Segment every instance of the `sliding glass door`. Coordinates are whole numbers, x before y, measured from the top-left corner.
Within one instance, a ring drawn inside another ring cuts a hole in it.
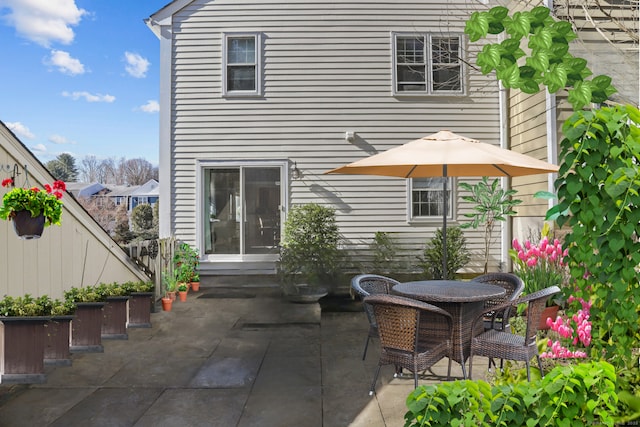
[[[209,255],[242,255],[277,254],[281,227],[282,188],[281,183],[282,166],[251,165],[250,166],[216,167],[204,167],[204,201],[203,205],[204,254]]]

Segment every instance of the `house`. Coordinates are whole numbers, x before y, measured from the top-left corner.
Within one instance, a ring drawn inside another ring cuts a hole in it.
[[[132,210],[140,204],[149,204],[153,207],[158,202],[159,194],[159,183],[155,179],[151,179],[144,184],[135,186],[123,185],[116,185],[96,183],[87,183],[71,182],[67,183],[67,190],[78,198],[105,198],[111,200],[117,206],[125,204],[128,214],[131,215]]]
[[[65,290],[76,287],[106,283],[149,280],[147,276],[131,261],[125,253],[101,228],[73,197],[64,197],[61,225],[46,227],[41,238],[32,240],[22,240],[17,237],[11,221],[0,221],[0,295],[21,296],[28,293],[34,296],[48,295],[54,298],[62,298]],[[13,177],[16,184],[42,187],[47,183],[52,183],[54,179],[46,169],[4,124],[0,121],[0,165],[8,166],[0,170],[3,179]],[[7,190],[3,188],[0,191],[4,194]]]
[[[442,179],[404,179],[350,175],[324,175],[326,171],[443,129],[557,163],[557,114],[551,96],[525,96],[514,91],[500,91],[494,75],[484,76],[471,65],[482,43],[469,43],[462,31],[471,13],[492,6],[489,1],[457,0],[433,2],[370,2],[359,0],[304,2],[205,0],[174,0],[144,21],[160,40],[160,195],[160,237],[174,236],[200,249],[203,273],[242,274],[273,273],[282,224],[291,205],[315,202],[334,207],[347,250],[362,264],[371,260],[371,244],[376,231],[389,232],[411,263],[442,224],[443,203],[421,204],[421,200],[442,199]],[[540,175],[503,182],[519,190],[525,200],[517,230],[541,225],[547,205],[531,196],[537,191],[553,189],[553,176]],[[491,248],[489,269],[496,270],[507,264],[512,228],[507,223]],[[449,225],[460,224],[472,207],[463,201],[455,179],[451,179]],[[482,230],[464,230],[473,258],[471,269],[481,269]],[[515,8],[523,2],[509,2]]]

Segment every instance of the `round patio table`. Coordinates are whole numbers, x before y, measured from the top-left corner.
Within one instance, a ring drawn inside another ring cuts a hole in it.
[[[481,315],[484,308],[484,301],[505,295],[506,290],[499,286],[470,281],[442,280],[426,280],[401,283],[393,287],[392,292],[398,295],[430,303],[443,309],[450,313],[453,319],[453,334],[452,341],[454,348],[453,359],[461,364],[463,375],[466,379],[465,363],[469,355],[472,335],[471,326],[474,320]]]

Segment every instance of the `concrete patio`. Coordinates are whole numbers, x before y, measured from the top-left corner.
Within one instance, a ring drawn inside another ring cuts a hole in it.
[[[368,393],[378,356],[378,341],[371,342],[366,360],[362,362],[362,350],[368,327],[365,313],[359,310],[321,310],[320,304],[293,304],[281,298],[279,287],[256,284],[238,288],[223,286],[202,286],[199,292],[190,292],[187,302],[174,302],[172,311],[152,313],[152,329],[128,329],[129,340],[104,340],[104,353],[74,353],[72,366],[47,368],[48,383],[37,385],[16,385],[0,384],[0,426],[192,426],[329,427],[352,426],[356,427],[403,426],[406,409],[405,400],[413,388],[413,377],[393,378],[393,366],[383,367],[374,397]],[[441,361],[433,370],[438,376],[421,379],[421,384],[443,380],[446,373],[446,361]],[[485,375],[486,362],[478,359],[474,374]],[[460,365],[453,363],[454,376],[461,377]]]

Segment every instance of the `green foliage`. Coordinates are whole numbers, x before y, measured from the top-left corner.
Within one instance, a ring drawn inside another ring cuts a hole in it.
[[[523,381],[493,386],[482,380],[474,381],[468,380],[442,383],[437,385],[420,386],[407,397],[408,411],[405,415],[405,427],[430,426],[532,426],[571,426],[598,425],[613,426],[618,398],[616,392],[616,375],[614,367],[604,361],[562,366],[557,366],[543,378],[529,382]]]
[[[72,302],[70,303],[89,302],[104,302],[110,296],[126,296],[129,292],[129,287],[115,282],[110,284],[102,283],[94,286],[74,287],[64,292],[65,300]]]
[[[133,231],[138,233],[150,230],[153,228],[153,211],[152,207],[148,204],[144,203],[138,205],[132,210],[131,219]]]
[[[184,282],[181,282],[177,289],[180,292],[186,292],[188,288]]]
[[[125,294],[128,295],[135,292],[153,292],[155,288],[154,282],[148,281],[128,281],[120,285],[124,290]]]
[[[166,292],[175,292],[177,287],[178,282],[178,278],[175,270],[173,271],[164,271],[162,274],[162,281]]]
[[[78,173],[74,157],[68,153],[62,153],[53,160],[47,162],[45,166],[54,177],[57,180],[68,182],[73,182],[77,181]]]
[[[398,245],[392,238],[389,233],[377,231],[374,236],[371,246],[373,253],[373,261],[372,272],[378,274],[387,275],[391,275],[397,271],[398,259],[397,261]]]
[[[514,88],[530,94],[539,92],[541,84],[547,87],[551,94],[563,89],[568,89],[568,98],[574,109],[580,109],[591,103],[602,103],[615,91],[608,76],[600,76],[587,80],[592,74],[584,59],[575,57],[569,53],[569,43],[577,37],[569,22],[553,20],[547,7],[538,6],[529,11],[517,12],[510,17],[506,8],[498,6],[484,12],[474,12],[466,24],[465,32],[473,42],[492,34],[506,33],[504,42],[485,45],[477,58],[477,64],[485,75],[495,70],[497,77],[506,88]],[[519,47],[523,39],[528,39],[529,56]],[[525,57],[524,64],[519,65],[518,59]]]
[[[0,301],[0,316],[40,316],[63,315],[74,313],[75,308],[73,305],[66,301],[54,300],[47,295],[35,298],[28,294],[23,295],[25,296],[17,297],[7,296]]]
[[[558,212],[569,212],[557,218],[558,224],[571,226],[571,232],[564,237],[569,249],[569,263],[572,279],[580,290],[575,295],[592,301],[591,315],[592,325],[592,355],[597,356],[603,355],[621,367],[631,356],[631,349],[640,347],[638,332],[640,297],[640,287],[635,269],[640,263],[640,243],[637,232],[640,215],[640,167],[637,162],[640,157],[640,111],[634,107],[628,106],[606,107],[596,111],[578,112],[566,121],[563,127],[564,138],[561,143],[561,166],[556,184],[559,199]]]
[[[456,277],[456,272],[460,269],[467,265],[470,259],[470,254],[466,245],[466,239],[460,227],[454,226],[447,228],[447,237],[446,241],[447,255],[447,278],[452,279]],[[443,279],[443,236],[442,229],[437,229],[434,237],[427,243],[423,253],[423,258],[419,258],[419,264],[426,279]]]
[[[493,227],[497,221],[506,221],[507,217],[517,213],[513,208],[522,202],[522,200],[512,198],[518,190],[505,190],[499,186],[499,178],[494,179],[490,184],[487,177],[483,177],[481,181],[474,185],[463,182],[458,183],[461,188],[472,194],[462,196],[462,200],[476,204],[473,208],[473,212],[466,213],[465,217],[473,219],[470,221],[461,225],[462,229],[471,228],[478,228],[481,224],[484,229],[484,273],[487,273],[488,267],[489,250],[492,240]]]
[[[314,203],[295,206],[288,213],[284,226],[283,238],[280,243],[280,257],[277,263],[278,274],[284,287],[295,282],[313,285],[332,285],[336,280],[342,265],[343,256],[339,248],[340,236],[336,220],[335,209]]]
[[[178,281],[188,283],[193,281],[197,274],[197,270],[199,266],[199,252],[186,243],[180,243],[177,247],[173,257],[174,269],[175,274]]]

